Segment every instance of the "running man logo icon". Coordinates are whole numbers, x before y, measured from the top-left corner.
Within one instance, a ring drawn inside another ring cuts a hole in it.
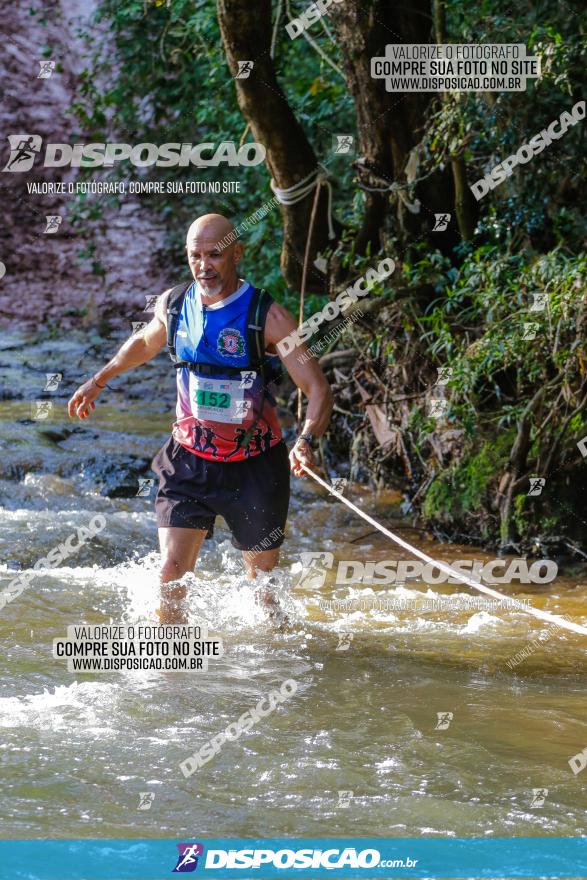
[[[541,292],[536,292],[532,294],[533,300],[530,310],[531,312],[542,311],[546,308],[546,294]]]
[[[58,390],[59,385],[63,377],[63,373],[51,373],[46,375],[46,383],[43,391],[53,391]]]
[[[241,418],[239,419],[245,418],[252,404],[250,400],[235,400],[235,418]]]
[[[152,804],[155,798],[155,794],[152,792],[140,792],[140,798],[137,810],[144,811],[150,810]]]
[[[177,863],[173,870],[174,873],[194,872],[198,864],[198,858],[202,856],[204,849],[202,843],[181,843],[176,845],[179,852]]]
[[[577,442],[577,446],[579,450],[582,457],[587,457],[587,435]]]
[[[353,790],[338,790],[338,800],[337,807],[344,808],[348,808],[351,800],[354,794]]]
[[[147,322],[132,322],[132,334],[135,335],[140,332],[145,328],[147,327]]]
[[[453,372],[452,368],[448,367],[437,367],[438,375],[436,384],[443,386],[447,385],[451,378]]]
[[[448,227],[451,220],[451,213],[435,213],[435,220],[432,232],[445,231]]]
[[[139,488],[137,492],[135,497],[149,497],[152,489],[156,481],[152,478],[139,478]]]
[[[301,554],[302,570],[297,586],[298,588],[306,590],[316,590],[322,587],[325,581],[328,568],[332,569],[334,561],[334,557],[332,553],[328,552],[310,552]],[[323,565],[319,564],[323,561]]]
[[[548,788],[540,788],[536,789],[533,789],[533,797],[529,807],[540,807],[544,805],[546,798],[548,794]]]
[[[152,295],[145,295],[146,303],[145,307],[143,311],[148,312],[154,312],[156,303],[158,298],[157,294]]]
[[[333,152],[339,154],[347,154],[351,152],[354,144],[354,135],[341,134],[343,135],[333,135]]]
[[[46,227],[44,231],[45,234],[55,234],[58,230],[62,222],[62,218],[61,215],[46,215]]]
[[[538,330],[539,325],[536,323],[524,323],[524,329],[522,338],[525,340],[532,340],[536,338]]]
[[[347,484],[347,478],[342,477],[338,477],[333,479],[331,483],[332,489],[340,494],[343,494]]]
[[[435,730],[444,730],[449,728],[454,716],[452,712],[438,712],[437,715],[437,722]]]
[[[237,79],[247,79],[252,71],[255,63],[251,60],[246,60],[244,61],[237,61],[238,67],[237,73],[234,78]]]
[[[55,69],[56,62],[53,60],[47,60],[45,61],[38,61],[40,68],[37,78],[47,79],[50,78]]]
[[[326,274],[327,269],[328,267],[328,263],[326,258],[320,255],[314,260],[313,264],[321,273]]]
[[[255,371],[246,370],[240,372],[241,377],[240,388],[246,389],[250,389],[254,383],[256,376],[257,375]]]
[[[443,398],[435,398],[430,400],[429,405],[429,412],[430,416],[437,418],[441,418],[445,416],[448,411],[449,405],[449,401]]]
[[[546,478],[533,477],[529,477],[530,487],[527,496],[537,496],[541,495],[541,494],[546,482]]]
[[[7,164],[2,170],[5,172],[25,172],[30,170],[33,166],[35,157],[41,148],[42,142],[41,136],[37,135],[25,134],[8,135],[8,139],[11,152]]]
[[[53,402],[48,400],[32,401],[32,418],[35,420],[46,420],[49,416],[53,407]]]
[[[352,633],[338,633],[338,643],[335,650],[338,651],[346,651],[350,649],[351,643],[354,637]]]

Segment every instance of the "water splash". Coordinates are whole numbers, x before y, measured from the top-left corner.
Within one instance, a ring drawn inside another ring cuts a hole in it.
[[[0,698],[0,727],[7,728],[21,727],[40,731],[53,730],[71,730],[74,726],[81,730],[98,726],[110,716],[117,701],[119,688],[113,683],[87,682],[79,683],[75,681],[70,685],[58,685],[52,690],[43,687],[42,693],[28,694],[21,697]],[[108,726],[105,722],[104,729]]]

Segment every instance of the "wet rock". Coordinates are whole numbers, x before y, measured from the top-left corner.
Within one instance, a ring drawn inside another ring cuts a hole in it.
[[[53,474],[40,474],[28,473],[23,480],[23,485],[35,491],[40,497],[47,498],[54,495],[65,496],[75,495],[77,488],[74,482],[69,480],[65,480]]]
[[[153,478],[150,468],[151,459],[132,456],[128,456],[114,460],[101,457],[87,463],[83,468],[81,476],[84,482],[92,484],[100,495],[112,498],[125,498],[136,497],[141,485],[140,478]]]
[[[18,560],[12,559],[8,559],[5,563],[6,567],[10,570],[21,570],[22,567],[20,562]]]
[[[5,387],[0,387],[0,400],[14,400],[23,398],[22,392],[16,391],[12,389]]]
[[[44,437],[52,442],[57,443],[64,441],[75,431],[67,427],[55,428],[46,427],[48,428],[39,429],[39,433]]]

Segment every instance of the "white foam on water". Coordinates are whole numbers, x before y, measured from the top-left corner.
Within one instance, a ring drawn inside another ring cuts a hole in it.
[[[477,633],[482,627],[489,626],[500,626],[504,624],[504,620],[488,613],[484,611],[482,611],[475,614],[470,618],[465,626],[461,628],[461,633]]]
[[[398,769],[402,767],[402,762],[398,758],[394,757],[389,757],[379,762],[375,762],[374,765],[378,772],[387,772],[392,769]]]
[[[527,615],[520,609],[508,607],[495,610],[495,602],[489,602],[490,611],[483,608],[484,598],[464,592],[440,593],[430,589],[425,591],[404,585],[375,591],[366,586],[355,587],[351,585],[338,590],[325,601],[336,603],[321,609],[327,614],[327,623],[322,625],[337,632],[351,627],[355,633],[362,630],[367,633],[375,628],[392,628],[394,632],[405,634],[414,633],[450,633],[454,636],[476,633],[482,628],[486,629],[486,634],[491,637],[491,629],[504,629],[527,632]],[[319,606],[321,601],[318,591],[312,597],[312,603]]]
[[[96,727],[101,731],[108,726],[119,688],[112,683],[89,682],[80,683],[76,681],[69,685],[56,686],[53,691],[44,688],[42,693],[28,694],[21,697],[0,698],[0,727],[7,728],[23,727],[41,730],[66,730],[75,726],[78,730]]]
[[[95,509],[86,509],[77,507],[73,510],[55,510],[47,508],[40,510],[32,510],[27,507],[12,510],[2,507],[2,514],[6,521],[13,523],[21,522],[28,526],[33,518],[36,529],[42,528],[45,524],[54,528],[58,525],[70,525],[74,531],[81,527],[87,527],[87,523],[94,517],[98,515]],[[108,516],[115,516],[109,512]]]

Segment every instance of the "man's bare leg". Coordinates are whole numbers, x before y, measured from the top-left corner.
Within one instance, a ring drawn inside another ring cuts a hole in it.
[[[279,548],[263,551],[242,551],[243,558],[248,575],[255,580],[258,571],[269,572],[275,567],[279,560]],[[259,587],[255,594],[255,598],[258,604],[262,604],[272,620],[281,625],[287,622],[287,617],[281,609],[278,599],[270,586]]]
[[[159,540],[162,562],[160,573],[160,586],[161,604],[158,613],[161,623],[185,623],[185,609],[182,604],[187,590],[176,583],[187,572],[193,571],[203,542],[208,530],[184,528],[169,527],[158,529]]]
[[[278,562],[280,553],[279,548],[270,550],[258,551],[242,550],[243,558],[248,575],[255,580],[257,571],[270,572]]]

